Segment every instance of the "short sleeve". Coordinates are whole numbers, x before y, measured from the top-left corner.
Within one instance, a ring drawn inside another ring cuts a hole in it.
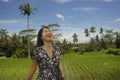
[[[37,49],[38,48],[34,49],[32,54],[31,57],[32,60],[37,61],[39,60],[39,54]]]
[[[61,53],[61,51],[59,46],[57,46],[57,50],[60,55]]]
[[[60,57],[61,51],[60,52],[60,47],[55,45],[54,47],[53,45],[54,53],[55,55],[59,57]]]

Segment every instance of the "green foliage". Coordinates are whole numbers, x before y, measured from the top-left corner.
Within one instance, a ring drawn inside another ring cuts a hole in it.
[[[29,59],[24,59],[26,58],[22,59],[24,58],[19,59],[21,58],[16,58],[12,59],[14,58],[11,58],[7,59],[0,59],[0,80],[25,80],[26,75],[29,68],[31,64],[31,60]],[[35,77],[31,80],[35,80],[36,76]],[[17,56],[12,56],[15,57]]]
[[[32,8],[29,3],[22,3],[24,4],[20,4],[19,8],[21,12],[21,14],[25,16],[25,15],[30,16],[33,12],[34,10],[38,10],[36,8]]]
[[[27,36],[22,36],[17,34],[13,34],[11,35],[7,34],[7,31],[3,29],[0,29],[0,34],[1,32],[0,37],[0,56],[12,57],[10,56],[14,57],[15,54],[18,58],[25,57],[28,55],[27,48],[28,48],[27,45],[28,41],[27,40]],[[31,34],[33,35],[29,35],[30,39],[30,44],[31,52],[32,52],[34,45],[35,45],[33,41],[32,42],[33,38],[35,38],[35,36],[34,36],[35,34]],[[33,29],[29,29],[33,32],[35,30]]]
[[[11,58],[15,58],[14,59],[18,57],[16,55],[12,55]]]
[[[15,55],[17,58],[21,58],[24,57],[24,50],[22,49],[16,49],[14,53],[13,52],[14,55],[12,57]]]
[[[70,52],[70,48],[71,48],[70,44],[61,44],[60,48],[61,50],[61,54],[68,54]]]
[[[75,32],[72,37],[73,37],[73,42],[74,44],[78,42],[78,36]]]
[[[105,52],[108,54],[120,55],[120,49],[116,49],[110,48]]]
[[[6,53],[4,52],[0,52],[0,57],[3,56],[5,56]]]
[[[95,51],[95,50],[92,44],[90,44],[85,48],[86,50],[86,52],[91,52]]]
[[[116,32],[116,41],[115,39],[116,48],[120,48],[120,32]]]
[[[71,53],[72,52],[76,53],[79,52],[79,47],[72,47],[71,49]]]
[[[27,36],[28,44],[28,57],[30,57],[30,50],[31,52],[30,47],[30,38],[31,40],[29,32],[34,32],[34,29],[31,30],[29,26],[29,18],[31,14],[32,14],[34,10],[38,10],[36,8],[32,8],[29,3],[25,2],[27,3],[20,4],[19,8],[21,12],[21,14],[25,16],[26,14],[27,16],[27,23],[28,27],[27,25],[28,29],[27,31],[26,30],[24,31],[25,30],[22,31],[23,33],[26,32],[28,32],[28,36],[27,34],[28,38]]]
[[[119,42],[120,44],[120,32],[116,32],[115,30],[108,30],[110,29],[106,30],[102,28],[100,28],[100,30],[99,35],[94,34],[96,32],[96,33],[99,33],[97,32],[96,31],[96,29],[93,25],[89,30],[87,29],[84,30],[85,36],[89,38],[90,41],[89,41],[87,46],[89,47],[86,47],[86,51],[90,51],[88,52],[94,51],[98,51],[102,49],[113,48],[119,48],[120,47]],[[93,33],[93,34],[89,34],[92,33]],[[95,37],[96,35],[96,39]]]
[[[85,48],[81,47],[71,47],[71,52],[76,53],[84,54],[82,53],[85,52]]]

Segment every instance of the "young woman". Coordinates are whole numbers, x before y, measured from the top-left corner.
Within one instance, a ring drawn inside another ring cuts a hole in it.
[[[57,47],[52,45],[52,35],[53,37],[52,33],[48,27],[44,27],[40,29],[38,33],[37,40],[37,45],[38,47],[34,49],[32,56],[32,64],[29,71],[28,72],[26,79],[27,80],[31,80],[31,79],[37,68],[37,64],[39,68],[39,73],[36,80],[64,80],[64,79],[61,72],[60,65],[60,49]]]

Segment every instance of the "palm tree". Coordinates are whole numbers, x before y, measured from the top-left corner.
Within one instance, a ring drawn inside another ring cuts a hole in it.
[[[75,32],[72,37],[73,37],[73,42],[75,45],[76,41],[77,43],[78,41],[77,35],[78,36]]]
[[[116,33],[116,41],[115,39],[116,48],[120,48],[120,32],[116,32],[115,35]]]
[[[21,10],[21,14],[25,16],[26,15],[27,15],[27,19],[28,31],[28,57],[30,57],[30,46],[29,33],[29,17],[31,14],[31,12],[32,14],[35,9],[36,11],[36,8],[31,8],[30,4],[28,3],[24,3],[20,5],[19,8]]]
[[[31,29],[27,30],[21,30],[19,33],[20,36],[22,36],[23,42],[26,46],[28,42],[28,39],[27,41],[28,37],[27,33],[29,32],[29,39],[32,40],[38,35],[35,34],[36,30],[34,29]]]
[[[99,34],[103,34],[103,30],[104,31],[102,27],[101,26]]]
[[[93,25],[90,29],[90,32],[94,34],[96,31],[95,32],[95,27]]]
[[[94,41],[95,34],[93,33],[97,32],[94,30],[96,29],[93,25],[90,29],[90,33],[91,33],[94,35],[90,37],[93,39],[93,46],[95,49],[96,43],[95,39]]]
[[[88,29],[85,29],[84,32],[86,37],[89,37],[90,35]]]

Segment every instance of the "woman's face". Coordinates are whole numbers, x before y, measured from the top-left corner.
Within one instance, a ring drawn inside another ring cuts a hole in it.
[[[49,29],[45,28],[44,28],[42,32],[42,37],[43,41],[52,41],[52,36],[53,36],[51,31]]]

